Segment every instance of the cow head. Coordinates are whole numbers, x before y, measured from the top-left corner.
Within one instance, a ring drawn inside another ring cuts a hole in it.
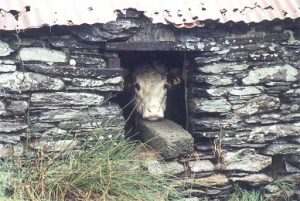
[[[164,113],[166,108],[167,90],[170,87],[174,84],[179,84],[178,79],[176,83],[170,81],[170,77],[175,77],[168,73],[167,68],[161,64],[153,61],[153,63],[141,65],[136,67],[133,76],[133,81],[132,85],[134,88],[134,92],[136,107],[137,112],[141,114],[143,119],[153,121],[165,118],[164,117]]]

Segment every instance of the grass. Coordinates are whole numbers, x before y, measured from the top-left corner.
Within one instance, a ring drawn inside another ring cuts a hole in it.
[[[289,183],[285,182],[279,182],[277,181],[270,184],[276,187],[278,187],[278,193],[272,197],[266,198],[264,195],[264,191],[261,189],[246,190],[238,186],[236,186],[234,192],[229,196],[227,201],[273,201],[274,199],[278,200],[287,201],[291,200],[293,185]]]
[[[170,196],[179,195],[172,185],[172,178],[167,175],[161,175],[159,176],[150,174],[147,169],[141,165],[147,156],[139,157],[137,153],[140,151],[143,145],[128,142],[116,137],[104,141],[100,139],[101,133],[94,132],[92,137],[95,141],[92,147],[88,142],[80,147],[80,151],[76,151],[64,156],[62,153],[54,154],[47,154],[43,152],[39,152],[36,157],[26,157],[22,158],[13,156],[3,162],[0,162],[0,200],[30,200],[34,201],[67,200],[91,200],[108,201],[112,200],[131,201],[137,200],[141,201],[162,200],[168,200]]]
[[[294,185],[288,182],[282,181],[274,181],[274,182],[270,184],[278,188],[279,190],[278,198],[282,199],[280,200],[288,201],[292,200],[291,197],[292,196],[294,192],[293,193],[293,188],[295,187]],[[272,201],[272,197],[271,199],[265,199],[268,201]]]
[[[236,187],[235,191],[230,195],[227,201],[265,201],[262,192],[259,190],[250,190],[250,191],[240,188],[241,187]]]

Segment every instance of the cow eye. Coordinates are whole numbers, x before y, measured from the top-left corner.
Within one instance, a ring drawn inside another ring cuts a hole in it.
[[[137,82],[135,85],[135,88],[139,91],[140,90],[140,86]]]

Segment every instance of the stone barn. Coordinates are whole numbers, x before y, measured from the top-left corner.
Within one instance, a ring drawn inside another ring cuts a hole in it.
[[[187,196],[198,197],[205,196],[212,200],[223,200],[236,184],[249,187],[261,187],[272,200],[276,200],[282,190],[273,184],[278,181],[284,181],[293,184],[292,199],[300,201],[300,0],[260,0],[228,1],[214,0],[159,1],[115,0],[96,2],[91,0],[79,1],[66,0],[40,1],[36,2],[0,0],[0,158],[6,158],[12,153],[21,155],[29,150],[45,150],[51,152],[77,146],[85,136],[95,128],[103,129],[103,140],[109,139],[114,135],[127,133],[134,123],[128,120],[130,112],[126,111],[128,95],[125,91],[125,71],[130,73],[137,61],[145,61],[158,60],[170,70],[178,68],[182,82],[178,88],[168,90],[165,115],[179,129],[194,137],[187,144],[180,140],[174,150],[183,146],[190,146],[185,153],[167,157],[167,163],[154,163],[160,168],[194,183],[186,191]]]

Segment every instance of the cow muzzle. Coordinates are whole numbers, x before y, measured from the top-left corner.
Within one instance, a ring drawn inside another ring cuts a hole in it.
[[[143,119],[145,119],[151,121],[156,121],[164,118],[164,112],[162,108],[153,108],[149,109],[149,108],[145,110],[144,110],[142,115]]]

